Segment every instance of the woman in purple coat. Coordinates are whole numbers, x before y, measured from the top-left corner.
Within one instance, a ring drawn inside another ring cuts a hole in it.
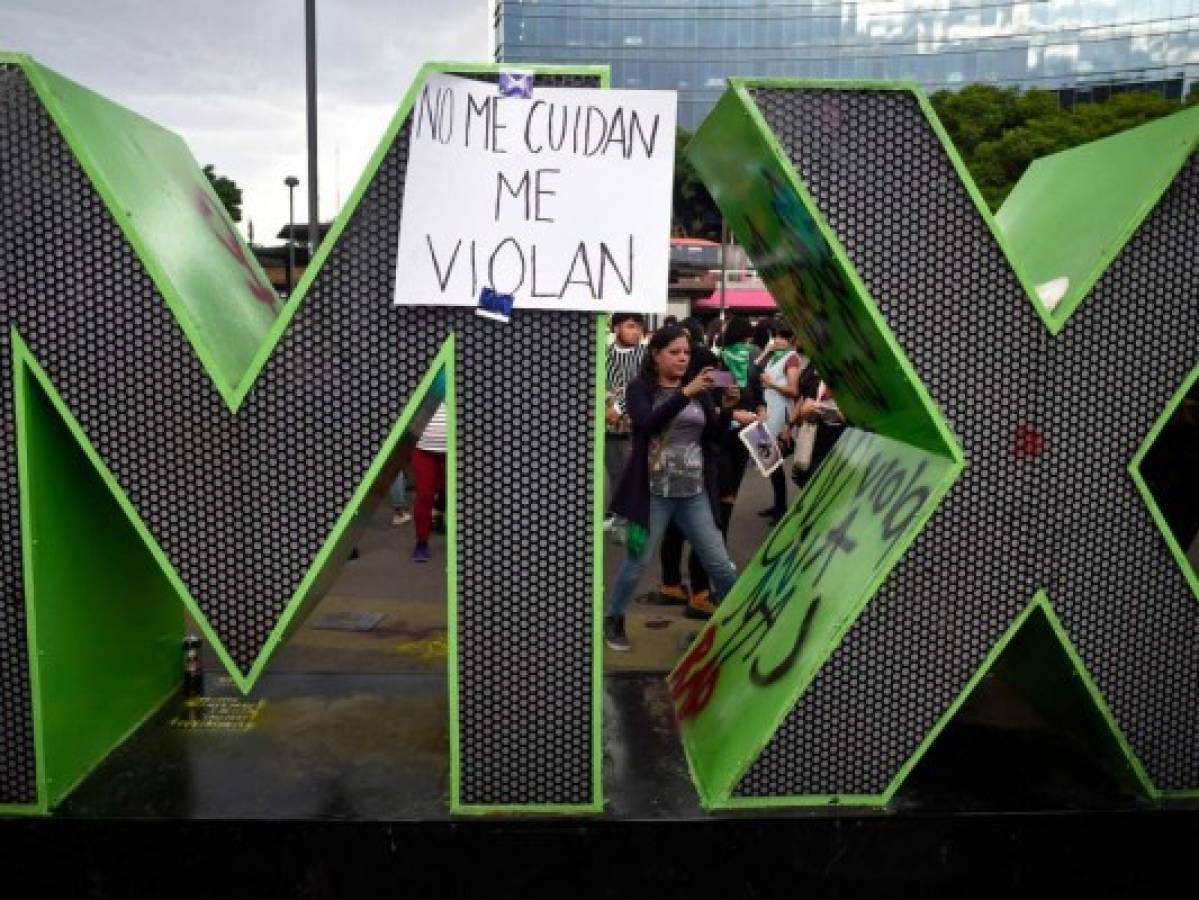
[[[736,387],[724,391],[719,412],[712,399],[713,371],[707,368],[684,384],[691,353],[689,335],[679,326],[659,328],[649,344],[641,374],[626,389],[626,405],[632,424],[632,446],[627,466],[610,508],[629,522],[627,554],[609,597],[604,628],[606,644],[613,650],[629,650],[624,617],[635,590],[669,523],[673,521],[685,535],[712,580],[716,600],[726,595],[737,577],[716,523],[720,516],[717,468],[720,443],[740,394]]]

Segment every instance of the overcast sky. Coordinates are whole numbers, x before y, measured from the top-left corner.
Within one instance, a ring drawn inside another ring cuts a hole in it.
[[[289,215],[284,177],[292,173],[302,181],[296,192],[296,220],[307,220],[303,0],[0,0],[0,49],[27,51],[43,64],[182,135],[200,164],[211,163],[243,188],[243,234],[252,218],[257,242],[271,243]],[[486,0],[439,0],[438,4],[402,0],[317,0],[320,217],[330,219],[348,196],[420,65],[427,60],[487,61],[489,24]]]

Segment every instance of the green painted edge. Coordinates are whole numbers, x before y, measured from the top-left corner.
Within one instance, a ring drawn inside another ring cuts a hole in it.
[[[1163,515],[1153,494],[1140,471],[1143,461],[1165,426],[1175,413],[1188,393],[1199,380],[1199,364],[1197,364],[1175,392],[1128,465],[1128,471],[1148,510],[1188,583],[1195,597],[1199,600],[1199,577],[1186,555],[1186,550],[1181,546]],[[1194,795],[1199,795],[1197,788]]]
[[[769,744],[797,703],[822,671],[865,609],[875,599],[880,588],[895,566],[924,529],[963,470],[965,465],[955,460],[931,491],[922,513],[903,536],[897,541],[878,568],[878,573],[862,591],[859,599],[849,608],[840,625],[826,644],[826,651],[817,659],[808,676],[798,682],[789,703],[782,706],[779,714],[755,753],[745,761],[727,787],[709,798],[705,806],[715,809],[735,808],[753,798],[734,798],[732,793],[755,761]],[[867,795],[814,795],[801,805],[874,805],[877,799]],[[761,806],[778,805],[778,798],[761,798]],[[689,752],[687,754],[689,769],[692,763]]]
[[[790,703],[784,705],[779,716],[756,752],[744,762],[728,785],[718,791],[707,792],[696,779],[693,761],[685,743],[684,748],[692,778],[705,808],[728,808],[732,792],[761,753],[868,604],[872,601],[890,571],[924,528],[967,465],[963,451],[955,435],[886,323],[840,242],[802,182],[757,105],[749,95],[747,79],[730,79],[730,89],[765,141],[769,152],[773,153],[788,182],[808,211],[866,312],[874,322],[885,345],[922,402],[947,453],[951,464],[945,475],[932,491],[924,512],[911,526],[905,536],[896,542],[876,577],[868,586],[827,645],[828,650],[813,668],[809,677],[798,682]],[[788,85],[795,82],[780,80]]]
[[[41,66],[29,56],[0,54],[0,63],[9,62],[19,66],[81,167],[148,274],[225,404],[232,411],[236,411],[234,400],[234,385],[228,382],[213,358],[186,310],[175,286],[143,241],[139,232],[122,212],[112,188],[81,138],[63,113],[51,89],[44,79]]]
[[[1178,165],[1170,170],[1168,177],[1157,183],[1151,193],[1146,195],[1142,204],[1120,232],[1117,240],[1108,247],[1085,278],[1081,280],[1077,290],[1071,290],[1067,302],[1051,310],[1043,304],[1035,290],[1029,293],[1039,311],[1044,311],[1043,319],[1047,317],[1052,322],[1050,329],[1053,334],[1058,334],[1072,316],[1082,305],[1096,284],[1146,220],[1187,163],[1189,156],[1199,145],[1199,136],[1192,142],[1189,152],[1180,157]],[[1070,152],[1071,148],[1033,161],[1029,168],[1044,159]],[[1154,123],[1157,119],[1115,134],[1123,134]]]
[[[603,688],[605,659],[602,633],[605,596],[605,551],[603,525],[604,513],[604,477],[606,369],[606,339],[609,328],[609,315],[602,313],[596,318],[595,389],[593,413],[593,473],[591,486],[593,502],[592,541],[592,697],[593,811],[602,811],[605,804],[603,785]]]
[[[1031,304],[1047,329],[1054,335],[1064,326],[1066,320],[1056,321],[1038,297],[1034,286],[1012,253],[1005,237],[921,85],[912,81],[847,81],[808,79],[774,79],[734,78],[729,80],[731,87],[743,89],[762,88],[787,88],[907,91],[915,97],[947,156],[986,226],[990,231]]]
[[[782,807],[846,807],[877,808],[881,806],[878,797],[870,795],[842,794],[844,795],[805,795],[797,796],[729,798],[723,801],[718,806],[710,807],[714,810],[734,810],[767,809]]]
[[[300,584],[286,604],[284,611],[248,674],[244,675],[230,657],[188,589],[96,450],[17,331],[12,329],[13,358],[19,360],[35,375],[84,452],[107,484],[114,497],[159,564],[165,575],[241,692],[249,693],[306,597],[307,592],[325,564],[382,467],[450,353],[449,338],[438,352],[359,486],[349,500]]]
[[[14,406],[17,440],[17,458],[23,574],[25,600],[27,652],[30,680],[32,723],[34,742],[36,801],[30,804],[0,806],[0,811],[17,812],[28,814],[45,814],[49,807],[49,794],[46,782],[46,768],[40,666],[36,640],[37,630],[34,573],[32,554],[31,502],[28,479],[29,463],[26,436],[28,432],[24,402],[17,402],[27,390],[24,377],[26,368],[20,363],[17,355],[14,351],[11,355],[13,397],[9,398]]]
[[[447,452],[450,465],[446,465],[446,489],[448,496],[446,507],[447,541],[447,635],[448,639],[447,668],[449,703],[450,769],[450,812],[457,812],[461,805],[460,800],[461,773],[460,764],[460,699],[458,669],[458,549],[457,508],[459,497],[457,485],[458,454],[457,450],[456,355],[456,342],[452,333],[449,340],[449,364],[446,374],[445,396],[447,428]]]
[[[1053,609],[1052,604],[1045,590],[1041,589],[1034,598],[1033,603],[1039,604],[1048,622],[1073,666],[1076,673],[1121,751],[1142,790],[1152,799],[1160,799],[1161,795],[1116,720],[1106,701]]]
[[[228,671],[243,692],[248,691],[238,669],[229,656],[171,563],[120,487],[118,481],[92,445],[86,434],[17,330],[13,327],[10,331],[10,344],[14,362],[20,362],[37,379],[82,450],[109,488],[114,498],[161,567],[164,574]]]
[[[165,696],[148,708],[146,714],[113,742],[110,748],[102,754],[98,755],[93,764],[89,767],[70,784],[50,799],[49,808],[53,808],[60,802],[71,794],[75,789],[92,775],[107,759],[110,754],[125,743],[151,719],[161,712],[177,695],[178,689],[173,687]]]
[[[1110,246],[1068,302],[1052,310],[1042,302],[1032,281],[1014,255],[1003,231],[999,226],[920,83],[913,81],[837,80],[739,77],[727,79],[731,87],[754,88],[786,88],[907,91],[914,95],[980,215],[991,232],[1037,314],[1051,334],[1057,335],[1081,306],[1095,285],[1155,207],[1187,161],[1184,154],[1179,165],[1146,199],[1144,204],[1128,222],[1119,239]],[[1198,137],[1192,144],[1192,153],[1199,144]]]
[[[976,209],[1008,263],[1011,270],[1039,318],[1051,334],[1057,335],[1064,326],[1069,316],[1055,318],[1047,306],[1041,301],[1034,284],[1012,251],[1006,235],[999,226],[940,119],[926,94],[920,86],[915,86],[912,91],[942,147],[974,204]]]
[[[114,749],[124,743],[175,696],[177,690],[174,686],[149,708],[145,715],[116,739],[105,753],[99,755],[94,762],[68,785],[53,790],[47,781],[40,662],[41,653],[35,649],[38,645],[36,585],[32,560],[32,537],[28,447],[25,394],[29,387],[25,377],[28,370],[28,350],[17,331],[12,329],[13,401],[17,428],[17,448],[21,533],[31,697],[32,703],[38,802],[30,805],[0,805],[0,813],[13,812],[44,815],[60,800],[66,797],[96,769]],[[104,473],[97,466],[97,474],[103,478]],[[39,387],[46,387],[39,378]]]
[[[103,461],[29,349],[14,331],[14,356],[19,350],[90,460],[97,467],[118,502],[159,563],[163,571],[240,691],[249,693],[300,607],[305,595],[334,548],[380,468],[429,387],[439,368],[452,360],[452,344],[443,344],[381,451],[369,468],[365,479],[353,495],[284,611],[248,673],[244,676],[227,651],[185,585]],[[493,72],[505,67],[488,63],[427,63],[415,79],[331,231],[321,245],[313,265],[309,266],[296,292],[276,320],[231,400],[225,399],[235,415],[307,294],[308,290],[368,188],[407,117],[428,75],[434,71]],[[596,74],[605,88],[609,79],[606,67],[529,67],[536,71]],[[27,56],[13,55],[13,62],[29,61]]]
[[[595,389],[592,412],[592,442],[593,462],[592,495],[592,566],[591,627],[592,676],[591,681],[592,801],[585,804],[478,805],[461,803],[459,787],[457,678],[456,667],[451,667],[451,812],[458,815],[488,816],[513,812],[563,815],[600,813],[604,810],[602,750],[604,656],[601,634],[604,597],[603,493],[602,482],[604,439],[604,390],[606,367],[606,339],[608,316],[600,313],[596,319]],[[451,604],[450,647],[456,661],[456,602]],[[451,552],[451,591],[456,591],[456,547]],[[450,482],[449,489],[451,498],[456,498],[456,482]],[[449,529],[456,546],[456,534],[452,522]],[[456,444],[451,436],[449,452],[454,453]],[[451,410],[451,423],[455,419]]]
[[[968,699],[980,681],[990,672],[1001,655],[1034,612],[1039,610],[1043,613],[1086,691],[1129,764],[1143,790],[1152,797],[1156,794],[1146,773],[1114,719],[1103,698],[1053,610],[1043,587],[1034,596],[987,655],[982,664],[933,728],[904,764],[882,795],[883,802],[888,803],[932,744]]]
[[[452,367],[454,358],[454,340],[452,332],[445,340],[409,399],[396,422],[356,488],[332,526],[327,537],[283,611],[247,676],[244,692],[248,692],[257,681],[274,652],[287,636],[292,620],[303,607],[313,585],[336,551],[339,542],[353,521],[357,512],[432,386],[440,371]],[[451,583],[447,593],[454,594],[456,589]]]
[[[428,62],[421,67],[408,89],[345,204],[339,212],[330,231],[321,242],[315,256],[307,267],[291,297],[280,312],[240,382],[233,391],[230,408],[236,412],[250,392],[282,336],[307,296],[312,285],[351,219],[408,117],[427,78],[433,73],[490,73],[512,68],[512,66],[487,63]],[[545,74],[574,74],[599,76],[602,89],[609,86],[610,76],[608,66],[531,65],[520,69]]]
[[[584,814],[593,814],[597,811],[593,804],[552,805],[542,804],[531,804],[527,805],[500,806],[480,805],[464,805],[452,810],[454,814],[464,816],[505,818],[516,811],[522,815],[535,814],[562,817]],[[515,68],[510,65],[505,68]]]
[[[989,673],[1012,641],[1036,611],[1042,612],[1084,687],[1147,796],[1157,800],[1164,795],[1154,788],[1145,771],[1119,727],[1054,612],[1043,589],[1038,591],[991,649],[982,663],[955,699],[909,757],[882,793],[877,795],[806,795],[760,798],[742,798],[729,801],[721,808],[736,809],[779,807],[855,806],[886,807],[915,767],[967,701],[983,678]]]
[[[946,455],[960,466],[965,466],[965,457],[955,434],[886,322],[836,234],[826,220],[814,199],[800,179],[787,154],[743,84],[735,84],[732,90],[752,124],[757,127],[768,148],[784,173],[787,181],[809,213],[863,308],[872,321],[889,352],[905,378],[912,386],[940,438]],[[936,450],[921,448],[932,454]],[[902,440],[896,436],[888,436],[895,440]]]

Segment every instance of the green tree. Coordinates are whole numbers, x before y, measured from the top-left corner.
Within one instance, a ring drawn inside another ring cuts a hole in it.
[[[1185,104],[1163,98],[1158,94],[1134,91],[1119,94],[1106,101],[1076,104],[1072,110],[1062,110],[1054,92],[979,85],[970,85],[955,93],[940,91],[931,96],[932,103],[985,199],[993,210],[997,209],[1033,160],[1131,128],[1199,102],[1199,93],[1193,89]]]
[[[721,215],[705,186],[685,153],[685,147],[693,137],[691,133],[681,127],[676,130],[672,206],[672,235],[678,237],[689,237],[704,238],[719,241],[721,234]]]
[[[240,222],[241,218],[242,191],[233,180],[221,175],[216,175],[212,163],[203,167],[203,172],[208,179],[218,197],[229,214],[233,222]]]

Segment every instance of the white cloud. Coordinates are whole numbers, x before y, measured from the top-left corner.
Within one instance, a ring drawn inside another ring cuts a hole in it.
[[[296,194],[297,220],[307,219],[303,3],[299,0],[207,0],[203,4],[157,0],[5,0],[0,6],[0,49],[28,51],[41,63],[182,135],[198,161],[235,180],[243,190],[243,232],[248,218],[254,221],[256,241],[269,243],[288,219],[286,175],[302,179]],[[422,62],[429,60],[486,61],[489,23],[486,0],[444,0],[434,6],[407,0],[317,0],[319,173],[322,219],[335,214],[339,183],[342,202],[347,199]]]

